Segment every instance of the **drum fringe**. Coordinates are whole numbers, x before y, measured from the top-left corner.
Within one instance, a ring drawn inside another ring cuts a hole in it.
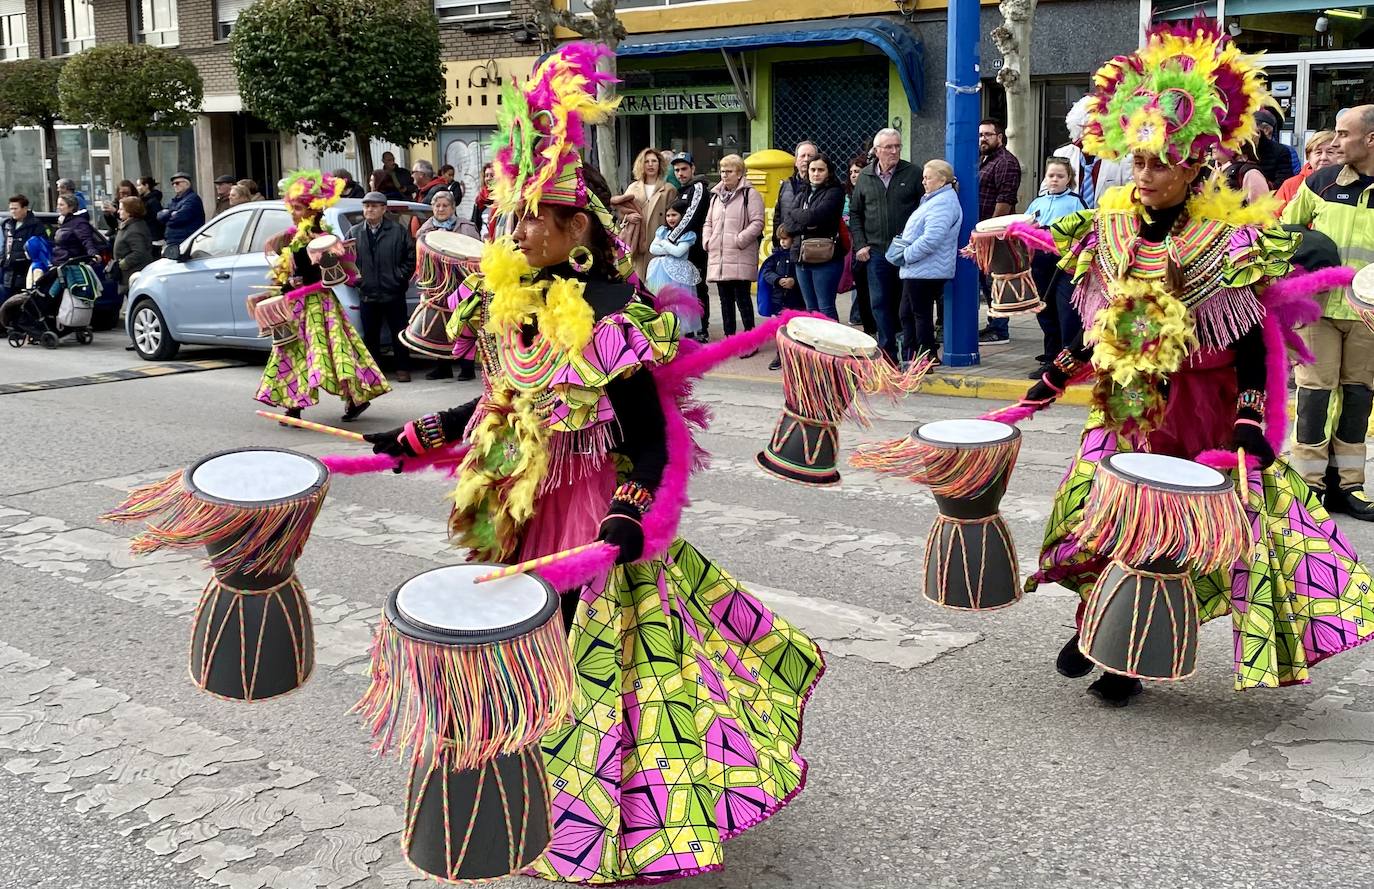
[[[895,399],[898,395],[916,392],[933,363],[928,357],[915,361],[905,373],[880,353],[871,357],[830,355],[796,342],[779,331],[776,339],[781,360],[786,403],[797,413],[811,420],[838,423],[847,418],[865,427],[871,425],[870,395],[881,395]]]
[[[351,711],[362,715],[374,737],[374,749],[381,755],[393,750],[418,760],[431,748],[449,769],[474,769],[498,756],[514,753],[534,743],[569,720],[575,686],[562,620],[554,618],[538,629],[516,638],[483,645],[442,645],[411,639],[385,620],[379,625],[371,650],[370,686]]]
[[[1219,491],[1193,492],[1155,488],[1123,478],[1108,470],[1096,474],[1081,523],[1071,532],[1088,550],[1130,565],[1139,565],[1163,558],[1176,561],[1203,575],[1229,566],[1245,555],[1253,545],[1252,528],[1234,488]]]
[[[1009,475],[1015,467],[1022,439],[1018,434],[1008,441],[972,448],[960,448],[936,446],[920,441],[913,436],[862,446],[851,455],[850,462],[852,466],[907,478],[913,482],[928,485],[936,495],[953,498],[975,497],[1000,479]]]
[[[433,250],[420,238],[416,243],[417,256],[416,273],[416,286],[423,296],[446,298],[457,290],[458,286],[467,278],[470,272],[456,261]]]
[[[165,548],[194,548],[225,540],[234,541],[221,552],[209,558],[209,564],[218,573],[276,574],[287,570],[301,554],[330,485],[327,479],[320,487],[300,497],[284,502],[260,506],[208,502],[195,496],[184,484],[186,471],[179,470],[159,482],[134,489],[117,508],[101,516],[102,520],[120,523],[140,521],[148,524],[132,541],[130,550],[138,556]]]

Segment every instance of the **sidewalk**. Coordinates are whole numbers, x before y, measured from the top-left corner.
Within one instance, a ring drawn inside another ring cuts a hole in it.
[[[920,392],[934,395],[979,398],[1010,403],[1020,398],[1033,384],[1028,374],[1040,364],[1036,360],[1043,347],[1042,333],[1034,316],[1029,315],[1010,319],[1011,338],[1008,344],[980,348],[980,364],[968,367],[942,366],[926,377]],[[713,374],[727,378],[766,382],[781,382],[780,373],[766,369],[776,353],[766,346],[756,356],[721,366]],[[1089,403],[1090,389],[1081,386],[1071,388],[1060,403],[1084,405]],[[713,339],[724,335],[713,312],[711,331]],[[850,299],[842,294],[840,298],[840,315],[846,318]]]

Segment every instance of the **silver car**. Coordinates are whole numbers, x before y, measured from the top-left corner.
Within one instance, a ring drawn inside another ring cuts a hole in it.
[[[178,246],[177,259],[160,258],[135,275],[128,292],[126,329],[138,354],[148,361],[173,359],[182,344],[214,345],[266,350],[271,347],[271,338],[262,336],[247,308],[247,299],[268,283],[269,258],[263,250],[267,240],[291,226],[290,212],[282,201],[258,201],[233,207],[213,218]],[[363,218],[361,199],[345,199],[324,211],[325,222],[342,237]],[[389,215],[414,235],[421,224],[431,216],[431,208],[425,204],[394,201],[389,203]],[[354,287],[334,286],[350,321],[360,329],[359,294]],[[419,302],[413,283],[406,296],[411,310]]]

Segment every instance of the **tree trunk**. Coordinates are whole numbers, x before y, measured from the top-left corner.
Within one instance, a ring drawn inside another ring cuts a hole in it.
[[[620,186],[618,175],[618,158],[615,145],[614,120],[596,126],[598,167],[613,194],[618,193]],[[616,71],[616,57],[612,55],[599,60],[597,67],[599,71],[614,75]],[[604,101],[614,97],[615,89],[613,85],[602,85],[599,89],[599,98]]]
[[[371,190],[371,174],[375,169],[370,140],[370,135],[358,130],[355,134],[355,141],[358,161],[362,167],[362,183],[365,191]]]
[[[46,197],[47,207],[50,212],[56,210],[57,189],[56,184],[60,177],[57,139],[54,123],[50,122],[43,125],[44,143],[44,154],[49,163],[46,173],[46,179],[47,193]]]
[[[145,176],[154,176],[149,139],[146,132],[139,132],[135,136],[137,147],[137,152],[140,175]]]
[[[1024,208],[1038,189],[1027,174],[1033,147],[1031,143],[1031,123],[1034,113],[1030,76],[1032,25],[1037,0],[1001,0],[999,10],[1004,20],[1002,25],[994,29],[990,35],[997,49],[1003,56],[1003,65],[996,78],[1005,90],[1007,103],[1006,148],[1017,158],[1022,170],[1019,206]]]

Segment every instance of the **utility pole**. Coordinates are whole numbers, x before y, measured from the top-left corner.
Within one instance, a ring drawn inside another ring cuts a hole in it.
[[[963,216],[959,244],[967,244],[978,217],[978,122],[980,118],[979,81],[980,0],[951,0],[948,7],[947,48],[946,156],[952,164],[959,187],[959,197]],[[972,260],[960,256],[956,261],[955,279],[945,293],[944,363],[958,367],[980,364],[978,326],[980,297],[978,271]]]

